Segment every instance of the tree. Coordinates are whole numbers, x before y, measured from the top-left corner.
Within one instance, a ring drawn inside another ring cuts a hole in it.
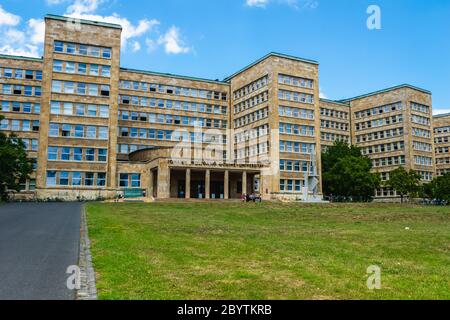
[[[19,182],[27,179],[33,170],[32,160],[28,159],[24,144],[22,140],[13,135],[8,136],[1,132],[0,133],[0,198],[6,201],[7,194],[7,190],[19,190]],[[3,118],[0,115],[0,122]]]
[[[413,196],[420,190],[420,186],[421,176],[413,170],[407,171],[404,167],[400,167],[389,173],[391,174],[388,182],[385,184],[389,187],[395,190],[400,194],[401,198],[401,203],[403,203],[404,197],[407,195]]]
[[[450,173],[448,173],[443,176],[438,177],[434,179],[433,180],[429,185],[428,190],[429,197],[437,200],[450,202]]]
[[[372,165],[370,159],[362,155],[360,149],[342,142],[337,142],[334,146],[330,147],[322,156],[322,161],[324,193],[329,196],[333,195],[335,197],[347,199],[368,201],[372,199],[376,190],[380,185],[380,178],[378,174],[371,173]]]

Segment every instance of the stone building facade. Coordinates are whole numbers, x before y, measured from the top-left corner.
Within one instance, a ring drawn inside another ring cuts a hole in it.
[[[45,19],[45,34],[44,57],[39,59],[0,55],[0,115],[4,116],[0,130],[15,133],[25,140],[31,158],[35,160],[36,170],[28,181],[23,182],[22,189],[41,199],[63,199],[67,200],[111,198],[124,191],[134,190],[145,196],[164,199],[171,198],[225,199],[240,198],[243,194],[258,193],[264,199],[320,201],[322,197],[321,164],[321,151],[338,140],[358,144],[376,165],[374,169],[387,179],[389,171],[400,165],[417,170],[428,181],[435,172],[433,132],[431,128],[431,92],[406,85],[342,101],[319,99],[319,62],[272,52],[222,81],[122,68],[120,64],[122,26],[50,15]],[[378,196],[394,196],[381,189]]]
[[[438,115],[433,117],[433,122],[435,142],[436,171],[437,175],[441,176],[445,174],[450,173],[450,114],[444,114],[442,115]]]

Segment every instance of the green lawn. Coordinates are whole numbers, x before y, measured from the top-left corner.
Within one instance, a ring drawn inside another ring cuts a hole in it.
[[[227,203],[177,203],[147,204],[87,204],[89,231],[100,299],[450,299],[450,208],[389,205],[309,205],[270,203],[257,204]],[[366,285],[366,270],[371,264],[382,267],[382,290],[370,291]]]

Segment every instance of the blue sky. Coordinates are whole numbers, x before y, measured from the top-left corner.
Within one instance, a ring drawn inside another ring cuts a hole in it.
[[[121,66],[126,67],[216,79],[222,79],[271,51],[275,51],[320,61],[320,85],[322,94],[329,99],[341,99],[404,83],[408,83],[433,91],[435,113],[450,112],[450,18],[450,1],[383,0],[159,0],[0,0],[0,52],[13,54],[42,55],[42,17],[49,13],[123,23],[124,27],[123,43]],[[368,5],[377,4],[381,9],[381,30],[369,30],[366,25]]]

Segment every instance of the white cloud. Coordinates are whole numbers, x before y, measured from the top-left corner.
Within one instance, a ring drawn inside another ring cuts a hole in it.
[[[323,93],[325,92],[320,91],[319,96],[321,99],[328,99],[328,96],[327,98],[326,94]]]
[[[268,4],[269,0],[246,0],[246,5],[250,7],[262,7],[264,8]]]
[[[136,40],[133,44],[132,52],[133,50],[133,52],[137,52],[141,50],[141,44],[137,41]]]
[[[306,9],[315,9],[317,8],[319,4],[318,0],[245,0],[245,4],[250,7],[266,8],[270,3],[287,5],[297,10]]]
[[[30,57],[38,57],[39,55],[39,49],[37,46],[29,45],[31,44],[26,44],[26,45],[19,47],[13,47],[10,45],[5,45],[1,47],[0,48],[0,52],[1,54],[12,55]]]
[[[45,24],[44,20],[40,19],[30,19],[28,22],[28,34],[30,38],[31,43],[34,44],[40,44],[44,43],[45,35]]]
[[[76,15],[87,14],[92,13],[96,11],[100,4],[104,2],[104,0],[75,0],[67,9],[67,13]]]
[[[181,38],[179,29],[177,27],[173,26],[167,31],[167,32],[158,39],[158,43],[159,45],[163,45],[165,49],[165,52],[169,54],[174,54],[189,53],[191,50],[191,48],[185,46],[184,42]]]
[[[19,16],[15,15],[4,10],[0,4],[0,26],[4,25],[7,26],[15,26],[19,24],[21,19]]]
[[[434,108],[433,110],[433,114],[436,115],[450,113],[450,108],[445,108],[447,109],[441,108],[443,109],[438,109]]]

